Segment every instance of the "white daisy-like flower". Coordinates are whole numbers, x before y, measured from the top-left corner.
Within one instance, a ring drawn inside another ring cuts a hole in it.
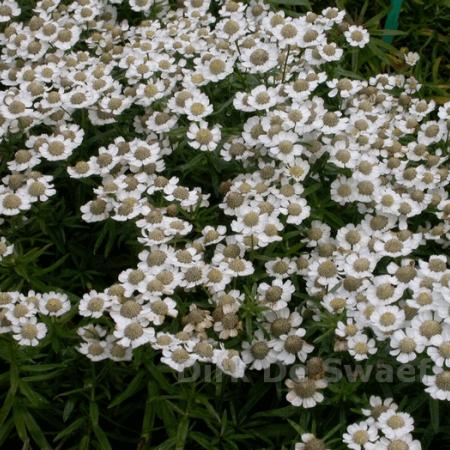
[[[377,306],[374,312],[370,317],[370,321],[373,326],[378,330],[383,333],[387,334],[392,332],[400,328],[403,324],[405,320],[405,314],[403,310],[396,306]]]
[[[0,215],[9,216],[13,216],[19,214],[23,211],[28,210],[31,206],[31,199],[29,195],[25,192],[21,192],[15,193],[8,191],[2,193],[0,189]]]
[[[376,420],[379,418],[380,414],[389,410],[395,411],[398,409],[398,405],[394,402],[392,398],[381,399],[381,397],[370,395],[369,401],[370,409],[362,409],[362,413],[367,417],[371,417]]]
[[[104,360],[110,357],[109,349],[107,341],[96,340],[92,339],[87,342],[83,342],[76,348],[79,352],[87,357],[92,361],[95,362]]]
[[[21,9],[17,3],[13,0],[3,0],[0,4],[0,22],[6,22],[10,21],[13,17],[18,17],[21,13]]]
[[[71,304],[68,295],[62,293],[52,292],[44,293],[41,300],[39,306],[40,312],[45,315],[51,316],[58,317],[64,314],[70,310]]]
[[[358,423],[352,424],[346,428],[346,432],[343,436],[343,441],[347,446],[349,448],[353,450],[362,450],[368,448],[369,444],[373,443],[377,440],[378,436],[378,430],[376,425],[372,418]]]
[[[196,361],[196,356],[190,353],[181,345],[170,349],[165,347],[163,350],[163,355],[161,358],[161,362],[162,362],[178,372],[183,372],[185,369],[194,365]]]
[[[388,450],[394,448],[400,448],[406,450],[422,450],[421,444],[418,440],[414,440],[412,434],[407,434],[399,438],[393,439],[389,439],[385,437],[381,437],[379,441],[378,440],[371,448],[378,450]]]
[[[420,55],[416,52],[409,52],[404,54],[404,58],[405,62],[407,65],[412,67],[416,65],[420,58]]]
[[[306,377],[306,373],[304,367],[300,367],[295,370],[295,375],[294,379],[287,378],[284,384],[288,387],[289,391],[286,398],[293,406],[301,406],[305,408],[311,408],[323,401],[324,397],[320,390],[326,387],[327,383],[323,380],[317,380]]]
[[[405,435],[409,434],[414,428],[414,421],[412,417],[408,414],[404,412],[401,412],[389,410],[380,415],[377,421],[378,425],[384,434],[387,438],[392,439],[400,438]]]
[[[227,350],[222,347],[221,349],[215,349],[214,354],[213,361],[221,371],[233,378],[239,379],[244,377],[245,373],[246,365],[240,357],[238,352],[234,350]]]
[[[435,345],[427,347],[427,352],[434,364],[440,367],[450,367],[450,326],[446,325],[443,329],[442,333],[438,335],[438,339],[435,341]]]
[[[391,348],[390,354],[395,357],[401,363],[405,364],[415,359],[419,353],[423,352],[425,348],[426,342],[425,338],[421,336],[412,328],[396,330],[391,336],[389,341]]]
[[[370,339],[367,335],[361,333],[357,333],[356,335],[348,338],[348,351],[353,357],[357,361],[361,361],[369,358],[369,356],[375,354],[377,351],[376,343],[374,339]]]
[[[79,314],[86,317],[99,318],[107,311],[112,301],[110,297],[106,294],[92,290],[88,293],[84,294],[80,301],[78,305],[78,310]]]
[[[245,364],[249,365],[249,369],[260,370],[266,369],[277,360],[276,354],[271,347],[270,342],[265,339],[261,330],[258,330],[254,333],[252,342],[244,342],[242,345],[241,357]]]
[[[302,442],[295,443],[295,450],[331,450],[327,446],[323,440],[317,438],[314,434],[310,433],[305,433],[301,435]]]
[[[285,365],[293,364],[297,359],[301,362],[305,362],[309,354],[313,351],[314,347],[306,342],[303,338],[306,333],[306,330],[302,328],[297,328],[286,334],[281,335],[278,339],[271,341],[271,345],[276,353],[276,359]]]
[[[42,339],[46,336],[47,332],[47,327],[43,322],[38,322],[36,317],[33,316],[24,321],[16,324],[12,326],[13,337],[20,345],[29,346],[37,346]]]
[[[187,132],[187,136],[189,140],[189,145],[194,148],[204,151],[212,151],[216,149],[219,143],[221,136],[220,127],[216,125],[210,128],[206,122],[202,120],[203,121],[197,122],[192,122]]]
[[[210,103],[209,99],[207,95],[202,93],[196,93],[195,96],[186,100],[184,106],[184,112],[187,116],[188,120],[193,121],[202,121],[202,119],[209,115],[213,112],[213,107]]]
[[[351,25],[348,30],[343,33],[349,45],[353,47],[357,47],[362,48],[366,46],[370,39],[370,36],[367,30],[361,26]]]
[[[14,250],[14,244],[10,244],[6,239],[4,236],[0,236],[0,261],[4,259],[6,257],[12,254]]]
[[[149,302],[149,311],[144,314],[145,318],[155,325],[160,325],[163,323],[167,316],[173,317],[177,317],[178,311],[176,307],[177,303],[172,299],[168,297],[161,299],[157,297]]]
[[[438,366],[433,366],[433,375],[425,375],[422,379],[422,383],[427,386],[425,390],[432,398],[440,400],[445,400],[450,401],[450,370],[448,370]]]
[[[143,318],[138,318],[136,319],[130,320],[124,323],[117,324],[114,333],[115,338],[117,338],[119,344],[125,347],[132,347],[133,349],[148,343],[151,342],[155,335],[155,331],[153,327],[149,326],[149,321]]]
[[[245,48],[241,50],[241,54],[239,56],[239,62],[244,70],[251,73],[264,73],[274,68],[278,63],[278,52],[276,48],[273,44],[269,44],[258,42],[256,45],[250,48]]]

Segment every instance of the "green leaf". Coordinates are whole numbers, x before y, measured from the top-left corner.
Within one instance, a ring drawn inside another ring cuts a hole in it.
[[[14,428],[14,422],[12,418],[9,419],[9,420],[4,423],[0,427],[0,448],[4,448],[2,446],[5,441],[12,436],[11,435],[11,434]]]
[[[75,401],[72,399],[68,399],[66,403],[65,404],[62,416],[63,420],[65,423],[71,414],[75,406]]]
[[[97,425],[95,425],[94,427],[93,425],[93,430],[96,437],[100,446],[101,450],[112,450],[112,448],[107,437],[107,436],[103,430]]]
[[[270,0],[270,3],[277,5],[294,6],[303,6],[312,9],[312,8],[311,4],[309,0]]]
[[[132,396],[137,392],[142,389],[145,384],[144,378],[145,374],[143,372],[139,372],[127,386],[125,390],[120,394],[108,405],[108,409],[114,407],[120,404],[127,399]]]
[[[24,395],[29,402],[30,406],[35,407],[40,407],[45,404],[48,403],[47,399],[40,394],[36,392],[22,379],[19,382],[19,388],[20,392]]]
[[[80,417],[73,422],[55,436],[54,440],[55,442],[64,438],[65,437],[70,435],[84,425],[85,419],[84,417]]]
[[[218,448],[216,447],[211,445],[211,440],[207,436],[203,435],[200,433],[191,431],[188,435],[194,440],[203,448],[209,450],[214,450]]]
[[[440,420],[439,413],[439,401],[430,398],[429,402],[430,418],[431,426],[434,433],[437,433],[439,429]]]
[[[147,396],[144,414],[141,435],[144,439],[149,440],[152,431],[155,419],[155,406],[153,403],[153,401],[156,397],[158,393],[157,387],[154,383],[150,382],[147,385]]]
[[[381,61],[389,63],[389,59],[387,57],[386,53],[385,53],[378,47],[376,43],[371,40],[370,42],[369,40],[368,46],[367,46],[373,54],[377,56]]]
[[[99,411],[97,403],[91,401],[89,405],[89,414],[92,425],[98,425],[99,415]]]
[[[0,410],[0,428],[8,417],[11,409],[14,403],[15,397],[14,393],[10,388],[3,402],[2,406]]]
[[[53,271],[63,264],[70,256],[70,254],[68,253],[62,257],[57,261],[53,264],[45,268],[36,270],[34,273],[39,276],[41,276]]]
[[[90,436],[88,435],[84,435],[79,444],[79,449],[77,450],[90,450]]]
[[[28,411],[25,415],[25,423],[28,430],[30,434],[33,439],[38,445],[40,450],[52,450],[44,434],[32,415]]]
[[[16,430],[19,437],[24,443],[28,441],[27,431],[24,418],[25,418],[25,413],[26,411],[20,402],[15,402],[13,409],[13,419]]]
[[[184,450],[188,432],[189,426],[189,419],[187,415],[184,415],[181,420],[179,424],[177,429],[176,442],[176,450]]]

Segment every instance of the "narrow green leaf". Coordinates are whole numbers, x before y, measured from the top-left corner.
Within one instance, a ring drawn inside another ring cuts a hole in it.
[[[112,450],[112,448],[107,437],[107,436],[103,430],[97,425],[96,424],[93,428],[94,433],[100,446],[101,450]]]
[[[7,394],[3,402],[2,406],[0,410],[0,428],[5,421],[8,417],[11,409],[14,403],[15,397],[15,396],[11,389],[9,389]]]
[[[439,413],[439,401],[430,398],[429,402],[430,418],[431,426],[434,432],[437,433],[439,429],[440,420]]]
[[[75,401],[72,399],[68,399],[66,403],[65,404],[62,416],[63,420],[65,423],[71,414],[75,406]]]
[[[15,402],[13,409],[13,419],[16,430],[19,437],[24,443],[28,440],[28,436],[24,419],[26,410],[25,410],[20,402]]]
[[[11,434],[14,428],[14,423],[13,418],[10,418],[10,419],[3,423],[0,427],[0,448],[4,448],[2,446],[5,441],[11,437]]]
[[[25,423],[28,430],[30,434],[33,439],[38,445],[40,450],[52,450],[44,434],[32,415],[28,411],[25,415]]]
[[[85,418],[84,417],[80,417],[73,422],[69,425],[63,430],[55,436],[54,440],[55,442],[62,439],[63,438],[70,435],[80,428],[84,423],[85,422]]]
[[[142,389],[145,383],[144,378],[144,372],[139,372],[127,386],[125,390],[114,399],[108,406],[108,408],[114,407],[120,404],[127,399],[132,396],[137,392]]]
[[[176,441],[176,450],[184,450],[185,448],[186,441],[189,427],[189,419],[187,415],[184,415],[179,423],[177,430]]]
[[[270,0],[270,3],[277,5],[294,6],[303,6],[311,9],[312,8],[311,4],[309,0]]]
[[[95,402],[91,401],[89,407],[89,414],[91,422],[93,425],[97,425],[98,423],[99,415],[99,411],[98,406]]]

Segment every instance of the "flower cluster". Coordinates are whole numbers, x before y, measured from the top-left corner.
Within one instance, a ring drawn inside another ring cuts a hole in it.
[[[11,332],[14,338],[20,345],[29,346],[37,346],[42,339],[47,335],[47,326],[42,319],[43,316],[56,317],[60,317],[69,311],[71,307],[70,300],[66,294],[54,292],[49,292],[42,294],[30,291],[26,294],[22,294],[18,292],[4,292],[0,293],[0,333]]]
[[[129,6],[143,17],[138,25],[118,20],[117,1],[87,0],[67,4],[55,0],[38,2],[28,23],[11,21],[20,11],[15,1],[2,1],[0,20],[9,23],[0,35],[2,53],[0,107],[0,136],[25,134],[24,145],[13,153],[0,187],[0,213],[8,225],[17,214],[24,218],[55,194],[54,173],[94,183],[92,200],[80,206],[83,222],[132,221],[138,230],[139,264],[120,272],[117,283],[102,291],[90,290],[74,305],[80,321],[78,350],[92,360],[129,361],[136,347],[149,346],[162,353],[161,361],[180,372],[198,362],[211,363],[234,378],[242,378],[247,370],[264,370],[273,365],[305,364],[286,382],[288,402],[308,408],[323,400],[327,383],[322,359],[313,356],[321,323],[330,322],[336,351],[346,351],[358,362],[385,350],[401,364],[425,355],[434,362],[433,374],[423,377],[427,392],[434,398],[450,401],[450,271],[446,254],[450,235],[448,140],[450,102],[440,106],[420,97],[420,83],[411,75],[378,74],[366,80],[342,77],[339,64],[347,49],[356,53],[370,41],[367,30],[346,20],[345,12],[334,8],[293,18],[257,0],[247,3],[223,0],[213,14],[209,0],[186,0],[175,10],[166,2],[129,0]],[[67,294],[8,292],[1,295],[0,331],[10,332],[21,345],[35,345],[46,336],[46,325],[38,321],[39,315],[63,316],[71,307]],[[389,402],[384,413],[350,427],[344,439],[351,449],[368,448],[418,448],[410,436],[412,419]],[[194,185],[169,165],[175,154],[216,167],[239,167],[234,176],[221,180],[215,193]],[[87,126],[103,131],[127,117],[132,116],[132,129],[97,149],[85,137]],[[209,207],[218,220],[198,227],[197,215]],[[0,258],[11,257],[14,247],[1,237]],[[435,249],[432,256],[420,257],[424,245]],[[406,59],[411,66],[415,55]]]
[[[347,448],[354,450],[360,450],[364,449],[371,450],[421,450],[421,446],[420,442],[414,439],[411,433],[414,429],[414,421],[410,414],[398,410],[398,405],[394,403],[392,398],[383,399],[376,396],[371,396],[369,400],[369,408],[361,410],[366,419],[348,426],[346,432],[342,437],[343,442]],[[301,442],[296,443],[295,450],[328,450],[327,438],[320,439],[311,433],[305,433],[301,435]]]
[[[355,424],[349,425],[346,432],[343,436],[343,441],[349,449],[358,450],[364,449],[373,450],[395,449],[416,450],[421,450],[421,445],[419,441],[413,439],[411,432],[414,430],[414,420],[410,414],[398,410],[398,405],[394,403],[392,398],[383,399],[373,396],[370,399],[370,408],[361,411],[368,418]]]

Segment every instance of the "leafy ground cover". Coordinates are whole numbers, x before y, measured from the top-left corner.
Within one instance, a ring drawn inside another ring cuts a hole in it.
[[[0,288],[1,292],[42,293],[57,292],[71,304],[65,314],[43,317],[47,333],[37,346],[27,346],[12,337],[7,323],[0,337],[1,374],[0,443],[4,448],[45,449],[292,449],[305,433],[315,433],[332,449],[348,448],[342,439],[349,426],[364,419],[360,409],[368,408],[370,395],[394,399],[399,409],[414,417],[414,436],[424,448],[447,448],[450,444],[448,404],[425,393],[421,370],[432,373],[425,353],[413,361],[414,379],[403,382],[397,371],[393,377],[383,371],[383,364],[392,368],[394,359],[380,338],[380,352],[355,366],[354,356],[336,348],[335,329],[343,312],[318,311],[308,302],[316,300],[302,277],[291,276],[295,291],[291,306],[303,314],[306,338],[315,349],[312,355],[346,368],[338,382],[328,384],[322,401],[308,410],[288,402],[285,378],[294,375],[277,376],[287,366],[274,364],[271,371],[247,370],[244,378],[231,377],[214,365],[198,364],[181,372],[161,362],[161,350],[148,345],[135,346],[131,361],[100,360],[95,362],[80,353],[78,328],[91,322],[78,314],[81,297],[92,290],[105,293],[129,267],[136,267],[145,244],[131,214],[128,220],[85,221],[79,208],[93,200],[93,191],[104,183],[104,173],[90,177],[68,176],[67,168],[96,157],[101,149],[120,139],[130,142],[142,135],[135,116],[166,111],[165,104],[149,105],[130,102],[121,112],[107,117],[92,117],[86,108],[73,107],[65,118],[82,132],[81,142],[62,164],[44,156],[37,166],[40,172],[52,175],[51,183],[57,194],[35,204],[23,214],[2,214],[1,233],[5,250],[10,243],[15,248],[0,261]],[[269,7],[296,19],[311,10],[318,14],[326,7],[335,6],[347,12],[346,23],[361,25],[370,32],[370,42],[363,48],[346,44],[341,31],[335,41],[348,46],[338,63],[332,62],[327,76],[363,81],[383,72],[415,77],[422,86],[416,97],[436,104],[436,111],[449,101],[449,67],[447,34],[450,16],[448,1],[403,1],[397,30],[385,30],[385,21],[391,5],[389,1],[328,1],[272,0]],[[242,343],[251,342],[260,323],[255,318],[262,314],[256,287],[265,279],[265,262],[285,258],[295,259],[314,251],[301,240],[308,238],[312,219],[327,224],[333,235],[345,225],[358,223],[365,211],[354,204],[338,204],[330,195],[330,184],[340,173],[350,177],[348,168],[330,164],[323,158],[309,158],[312,176],[304,180],[304,195],[313,214],[304,222],[282,231],[282,241],[259,246],[245,244],[256,271],[230,287],[241,290],[245,299],[239,313],[241,328],[238,335],[224,340],[227,349],[241,349]],[[180,247],[200,238],[206,226],[230,225],[231,219],[220,205],[237,176],[256,172],[258,165],[219,151],[206,152],[193,148],[186,135],[194,121],[184,119],[157,136],[168,140],[177,150],[164,159],[164,176],[176,178],[193,193],[196,187],[209,196],[204,207],[165,209],[172,202],[159,191],[152,197],[153,207],[162,208],[169,218],[177,217],[193,226],[187,234],[175,237],[172,245]],[[276,84],[269,73],[249,74],[242,70],[203,88],[214,107],[212,123],[221,123],[222,141],[241,132],[247,110],[232,109],[235,92],[253,89],[260,83]],[[15,119],[21,115],[7,118],[10,130],[4,130],[0,150],[0,173],[4,185],[13,192],[13,184],[24,181],[11,179],[11,161],[17,161],[17,152],[26,147],[29,136],[50,133],[60,124],[38,118],[34,128]],[[190,321],[191,303],[210,311],[215,321],[219,322],[208,299],[212,294],[203,287],[173,292],[179,318],[169,321],[164,331],[175,334]],[[5,61],[2,73],[40,60],[20,51],[20,39],[4,23],[1,44]],[[448,252],[445,228],[440,240],[431,238],[408,255],[378,261],[380,274],[392,260],[399,264],[407,256],[421,262]],[[113,49],[102,46],[101,35],[89,40],[96,30],[85,20],[81,39],[65,50],[50,39],[49,52],[90,51],[99,58]],[[26,0],[19,2],[21,12],[12,22],[33,24],[34,8],[46,8],[56,21],[58,14],[76,14],[70,2],[62,2],[57,13],[50,6]],[[408,218],[409,227],[416,232],[422,226],[448,226],[448,217],[436,216],[436,204]],[[146,18],[134,2],[110,2],[117,10],[116,24],[126,19],[133,27]],[[438,156],[440,169],[448,166],[447,138],[430,142],[431,156]],[[123,86],[135,75],[125,75],[127,65],[113,68],[111,77]],[[295,78],[295,70],[287,59],[278,74],[287,82]],[[418,62],[410,67],[403,56],[411,51],[419,54]],[[324,88],[318,92],[338,110],[343,104],[328,97]],[[3,75],[4,93],[18,85]],[[211,4],[212,17],[223,14],[217,1]],[[443,202],[449,185],[440,185]],[[150,17],[165,24],[166,15]],[[93,8],[105,2],[84,2]],[[108,327],[109,322],[103,317],[98,324]],[[124,25],[117,42],[128,32]],[[180,5],[176,2],[163,2],[173,8]],[[394,36],[390,45],[384,38]],[[29,82],[21,71],[23,83]]]

